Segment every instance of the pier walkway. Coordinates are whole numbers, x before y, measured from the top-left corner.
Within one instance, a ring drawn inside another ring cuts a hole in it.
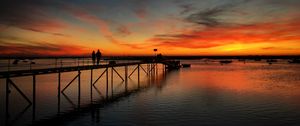
[[[92,102],[93,96],[93,88],[96,88],[96,83],[103,77],[105,80],[106,95],[106,99],[108,99],[109,85],[109,79],[111,84],[113,84],[113,75],[117,74],[119,78],[124,82],[125,94],[128,92],[128,79],[136,72],[136,78],[139,86],[140,82],[140,75],[141,77],[140,71],[144,72],[147,76],[152,77],[158,75],[158,70],[159,68],[164,75],[166,70],[179,69],[180,67],[180,61],[162,60],[150,60],[148,61],[139,61],[124,63],[117,63],[114,61],[110,61],[106,64],[96,65],[90,65],[90,64],[79,66],[68,66],[54,67],[35,69],[23,70],[1,71],[0,74],[0,79],[5,79],[6,84],[5,88],[6,96],[5,104],[6,108],[6,125],[10,125],[13,121],[9,117],[9,107],[11,103],[10,100],[10,95],[14,89],[18,93],[26,100],[28,104],[26,108],[32,107],[32,118],[34,122],[36,113],[35,108],[36,110],[36,86],[37,84],[36,79],[38,75],[47,74],[57,74],[57,86],[58,108],[58,113],[60,113],[60,101],[61,94],[66,97],[68,96],[63,92],[71,85],[77,82],[77,91],[78,96],[77,103],[77,108],[81,108],[81,80],[82,76],[81,75],[81,71],[90,71],[90,98]],[[22,88],[15,82],[13,78],[17,78],[18,77],[28,77],[32,78],[32,91],[31,96],[27,96],[24,92]],[[76,75],[71,79],[69,83],[68,83],[62,88],[61,80],[62,78],[61,74],[66,72],[76,72]],[[124,67],[125,69],[123,74],[118,71],[114,67]],[[102,73],[92,73],[98,69],[105,69]],[[94,74],[98,77],[95,80],[92,75]],[[158,68],[158,64],[162,64],[162,67]],[[133,67],[135,69],[128,69],[129,66]],[[111,78],[109,78],[109,73],[110,75]],[[131,73],[129,74],[129,70]]]
[[[147,66],[147,70],[146,70],[143,68],[142,68],[146,73],[155,67],[159,63],[163,65],[164,69],[177,69],[180,67],[180,63],[177,61],[162,61],[152,62],[140,61],[136,61],[138,62],[123,63],[119,63],[100,65],[93,65],[75,66],[69,66],[50,68],[37,69],[23,70],[19,70],[5,71],[1,71],[0,74],[0,78],[7,78],[25,76],[36,75],[45,74],[58,73],[65,72],[78,71],[85,70],[89,70],[105,68],[109,68],[127,66],[132,66],[136,65],[141,66],[139,65],[145,64],[149,65],[150,63],[150,66]]]
[[[101,77],[105,79],[104,85],[103,85],[106,91],[105,95],[106,99],[110,99],[108,94],[109,90],[109,82],[113,85],[113,75],[116,74],[124,83],[125,94],[128,94],[129,91],[128,86],[128,80],[133,74],[138,77],[136,77],[138,85],[140,84],[140,71],[144,72],[149,78],[154,77],[158,74],[158,69],[161,69],[161,72],[165,74],[165,70],[170,70],[175,68],[176,64],[178,65],[179,62],[169,61],[165,60],[165,61],[150,60],[148,61],[137,61],[124,63],[117,63],[114,61],[110,61],[106,64],[96,65],[90,65],[90,64],[79,66],[67,66],[55,67],[47,66],[50,68],[46,68],[23,70],[1,71],[0,74],[0,78],[5,79],[6,84],[5,88],[6,96],[5,104],[6,112],[6,117],[5,121],[7,126],[14,122],[10,117],[9,107],[12,101],[10,99],[10,94],[14,91],[22,96],[26,100],[28,104],[26,108],[32,107],[32,118],[33,122],[37,121],[36,118],[36,86],[37,84],[36,79],[38,75],[47,74],[57,74],[57,83],[58,111],[59,114],[60,112],[61,95],[68,99],[68,96],[64,92],[71,85],[76,84],[78,90],[72,93],[78,93],[77,102],[77,109],[81,108],[81,78],[83,77],[81,74],[82,71],[90,71],[90,100],[93,101],[93,89],[96,89],[96,84]],[[23,89],[12,79],[19,77],[27,77],[32,78],[32,85],[28,85],[32,88],[31,96],[26,95]],[[61,75],[66,72],[76,72],[76,75],[72,78],[70,78],[70,82],[66,84],[62,84],[62,77]],[[123,67],[126,69],[123,71],[117,71],[116,67]],[[104,69],[104,71],[99,74],[96,70],[99,69]],[[158,64],[162,64],[162,67],[158,68]],[[95,74],[97,78],[93,78],[93,74]],[[129,66],[134,69],[128,69]],[[129,70],[131,72],[129,75]],[[66,85],[63,87],[61,86]]]
[[[145,64],[149,64],[150,63],[142,62],[134,62],[130,63],[120,63],[116,64],[98,65],[94,65],[76,66],[68,66],[52,68],[35,69],[27,70],[20,70],[8,71],[0,72],[0,78],[14,77],[27,76],[33,75],[48,74],[55,73],[68,72],[75,71],[90,70],[94,69],[109,68],[116,67],[129,66]]]

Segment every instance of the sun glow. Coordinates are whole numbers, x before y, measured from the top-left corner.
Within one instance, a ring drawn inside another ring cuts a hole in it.
[[[187,6],[193,6],[188,9],[181,5],[176,4],[172,2],[154,0],[140,2],[144,4],[139,5],[134,2],[122,1],[115,3],[111,1],[88,1],[86,5],[76,1],[76,2],[65,4],[53,1],[54,4],[40,4],[33,2],[10,1],[7,5],[1,5],[2,9],[0,17],[0,56],[29,54],[34,55],[81,55],[90,53],[92,50],[99,49],[106,55],[152,55],[152,48],[159,48],[161,53],[168,55],[300,55],[300,12],[299,7],[289,3],[283,4],[270,3],[266,1],[261,1],[255,0],[247,2],[247,9],[242,9],[244,4],[237,4],[233,9],[223,5],[236,5],[231,1],[224,1],[224,3],[213,2],[195,1]],[[97,5],[102,5],[99,9]],[[125,12],[120,15],[119,12]]]

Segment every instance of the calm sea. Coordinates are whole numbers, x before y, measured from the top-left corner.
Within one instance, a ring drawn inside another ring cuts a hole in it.
[[[286,60],[281,60],[270,65],[263,61],[256,62],[254,61],[240,62],[236,60],[231,64],[221,65],[215,60],[183,60],[180,62],[192,64],[191,68],[184,68],[177,70],[166,72],[162,72],[162,67],[158,65],[158,72],[154,73],[150,76],[145,74],[141,69],[140,74],[140,83],[138,80],[136,71],[128,81],[128,88],[115,72],[111,80],[111,70],[109,69],[109,74],[108,91],[106,87],[106,80],[105,76],[98,81],[92,89],[92,96],[90,89],[90,71],[82,71],[81,78],[81,90],[79,100],[78,97],[78,85],[77,78],[63,94],[58,95],[57,91],[58,83],[57,74],[38,75],[36,85],[36,101],[35,108],[26,102],[13,86],[10,87],[11,91],[9,98],[8,110],[6,108],[5,79],[0,79],[0,122],[1,126],[6,124],[15,126],[36,124],[37,125],[67,125],[71,126],[108,125],[115,125],[119,126],[128,125],[146,126],[159,125],[209,125],[228,126],[232,125],[267,126],[294,126],[300,126],[300,64],[288,64]],[[11,79],[24,93],[31,101],[32,97],[32,77],[19,77]],[[76,76],[77,72],[69,72],[61,74],[61,88],[63,88]],[[103,69],[93,71],[93,82],[105,70]],[[43,65],[48,63],[55,67],[55,61],[51,60],[44,60]],[[27,69],[29,65],[22,61],[23,67],[15,68],[10,69]],[[38,64],[42,64],[40,61],[35,60],[36,64],[33,64],[32,69],[39,68]],[[124,67],[115,68],[124,77]],[[129,74],[136,68],[136,65],[129,68]],[[6,61],[2,61],[2,68],[6,69],[5,64]],[[90,61],[81,61],[85,63],[89,65]],[[79,65],[76,62],[71,65]],[[146,65],[141,66],[146,69]]]

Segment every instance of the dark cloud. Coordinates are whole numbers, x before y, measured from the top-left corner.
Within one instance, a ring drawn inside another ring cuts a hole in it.
[[[186,21],[200,25],[209,26],[207,27],[212,27],[217,26],[222,24],[224,22],[220,19],[218,19],[218,16],[222,15],[223,13],[227,11],[227,9],[231,7],[233,5],[229,4],[231,5],[219,6],[211,9],[207,9],[203,11],[202,10],[198,12],[194,13],[190,15],[186,18]]]
[[[190,41],[160,41],[160,42],[154,45],[155,46],[161,47],[174,48],[174,47],[178,48],[182,48],[197,49],[210,48],[220,46],[225,44],[211,42],[207,43],[209,42],[200,42],[198,41],[197,43]]]
[[[213,8],[215,9],[211,9],[209,10],[203,11],[189,15],[186,19],[187,21],[201,25],[212,27],[221,24],[221,22],[215,17],[217,16],[224,11],[221,9]]]
[[[45,30],[41,29],[29,28],[25,29],[28,30],[36,32],[43,33],[44,33],[56,36],[63,36],[61,37],[71,36],[69,35],[63,34],[61,33],[49,32]]]
[[[176,38],[174,39],[183,38],[195,38],[200,37],[196,35],[184,34],[161,34],[159,35],[155,35],[156,38]]]
[[[295,6],[299,7],[300,3],[300,1],[298,0],[265,0],[263,1],[269,4],[276,4],[282,6],[284,6],[297,7]]]
[[[193,4],[182,4],[178,6],[183,9],[182,10],[180,13],[180,14],[184,14],[189,13],[197,8],[193,7]]]
[[[130,30],[125,26],[123,25],[119,26],[117,29],[117,33],[124,36],[127,36],[131,34]]]
[[[187,21],[196,24],[209,27],[222,26],[227,24],[231,22],[230,21],[228,22],[223,19],[222,19],[219,17],[225,14],[230,13],[232,14],[237,12],[233,11],[233,8],[241,4],[244,4],[250,1],[251,0],[244,0],[239,2],[234,2],[221,5],[215,7],[202,10],[199,10],[199,11],[189,15],[189,16],[184,19]]]
[[[142,19],[146,18],[147,14],[148,16],[147,6],[151,0],[132,0],[131,2],[135,3],[132,5],[134,5],[133,7],[133,11],[138,18]]]
[[[48,9],[51,7],[52,8],[58,7],[61,3],[51,1],[41,0],[2,0],[0,4],[0,24],[6,26],[10,26],[17,27],[22,29],[40,32],[54,31],[57,29],[64,28],[65,24],[59,20],[53,17],[55,17],[55,16],[48,13]]]
[[[195,32],[195,33],[177,34],[168,34],[154,35],[156,36],[148,41],[152,43],[154,42],[153,46],[158,46],[172,48],[176,47],[177,48],[187,48],[191,49],[210,48],[220,46],[225,44],[223,43],[214,42],[210,42],[206,41],[206,39],[201,37],[200,35]]]
[[[151,39],[149,41],[157,44],[157,46],[173,47],[192,48],[208,48],[220,46],[237,42],[244,44],[255,43],[279,43],[292,41],[296,42],[300,40],[300,19],[295,20],[288,22],[273,22],[259,23],[248,25],[238,25],[227,27],[210,27],[203,30],[188,32],[181,32],[184,34],[164,34],[156,35]],[[264,50],[273,49],[268,47],[266,48],[261,48]]]
[[[13,43],[0,40],[0,46],[1,54],[0,56],[45,56],[62,55],[66,56],[67,55],[69,56],[82,55],[87,53],[86,47],[74,45],[60,44],[54,44],[46,42],[31,42],[26,44],[24,43]],[[17,39],[19,38],[15,38],[13,39]],[[18,39],[21,40],[23,39]]]

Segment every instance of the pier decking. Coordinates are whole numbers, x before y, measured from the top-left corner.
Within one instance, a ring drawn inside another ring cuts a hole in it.
[[[98,65],[94,65],[76,66],[72,66],[60,67],[54,68],[38,69],[26,70],[22,70],[8,71],[0,72],[0,78],[14,77],[25,76],[35,75],[46,74],[56,73],[65,72],[77,71],[88,70],[104,68],[118,67],[125,66],[131,66],[135,65],[148,64],[145,62],[135,62],[131,63],[122,63],[116,64]]]
[[[0,78],[16,77],[25,76],[35,75],[46,74],[57,73],[66,72],[77,71],[88,70],[105,68],[109,68],[126,66],[130,66],[146,64],[155,64],[160,63],[164,65],[166,69],[178,69],[179,67],[179,66],[178,62],[170,61],[149,62],[148,62],[140,61],[139,62],[123,63],[112,64],[100,65],[94,65],[76,66],[70,66],[51,68],[38,69],[24,70],[17,70],[0,72]],[[146,70],[142,68],[145,72]],[[153,69],[155,68],[150,68]]]

